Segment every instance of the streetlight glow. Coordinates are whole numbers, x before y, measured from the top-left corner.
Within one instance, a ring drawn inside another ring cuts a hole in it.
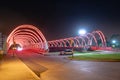
[[[17,50],[20,51],[23,49],[20,47],[18,47]]]
[[[78,33],[81,35],[82,35],[86,34],[86,30],[82,29],[81,30],[80,29]]]
[[[116,40],[113,40],[112,43],[116,43]]]

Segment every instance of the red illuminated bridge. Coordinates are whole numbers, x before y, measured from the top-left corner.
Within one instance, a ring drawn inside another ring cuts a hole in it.
[[[68,38],[61,39],[49,41],[47,41],[42,33],[39,29],[32,25],[23,25],[16,27],[10,34],[7,39],[7,49],[10,54],[10,51],[14,50],[31,51],[37,52],[40,53],[44,53],[48,51],[50,47],[51,48],[80,48],[95,47],[96,49],[99,48],[105,48],[106,46],[106,40],[104,35],[101,31],[97,30],[99,31],[94,31],[90,33],[84,34],[86,35],[72,37]]]
[[[104,48],[105,50],[106,46],[106,40],[104,35],[101,31],[97,30],[98,31],[93,31],[92,33],[88,33],[84,35],[73,37],[67,38],[56,40],[48,41],[49,48],[55,48],[55,47],[60,49],[61,47],[61,49],[66,48],[89,48],[100,49]]]
[[[30,51],[35,51],[40,53],[44,53],[48,51],[48,45],[46,40],[44,36],[39,29],[32,25],[23,25],[16,27],[10,34],[7,39],[7,49],[10,53],[11,50],[14,50],[10,48],[14,48],[16,46],[18,49],[19,50],[27,51],[25,50]],[[12,47],[13,45],[14,47]],[[20,46],[17,46],[18,45]]]

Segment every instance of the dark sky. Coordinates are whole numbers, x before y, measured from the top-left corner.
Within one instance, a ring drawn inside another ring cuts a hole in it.
[[[50,0],[49,1],[43,0],[39,1],[41,0],[36,1],[34,0],[30,0],[29,2],[27,1],[19,2],[21,1],[2,2],[0,4],[0,32],[2,32],[7,35],[16,27],[23,24],[30,24],[35,26],[39,28],[42,32],[48,41],[49,40],[58,39],[67,37],[76,36],[78,35],[78,30],[82,28],[84,28],[89,32],[91,32],[97,29],[98,29],[104,32],[107,37],[114,33],[120,33],[120,2],[117,1],[119,0],[81,0],[71,0],[63,0],[57,1],[59,0],[54,1]]]

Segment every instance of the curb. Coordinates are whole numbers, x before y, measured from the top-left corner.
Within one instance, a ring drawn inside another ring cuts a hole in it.
[[[39,80],[43,80],[41,78],[37,76],[34,72],[25,65],[25,63],[23,63],[17,56],[16,58],[21,62],[22,62],[29,71],[35,78],[35,79]]]

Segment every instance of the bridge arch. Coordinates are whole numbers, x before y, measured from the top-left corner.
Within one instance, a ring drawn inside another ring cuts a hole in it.
[[[71,47],[75,48],[73,47],[83,48],[87,48],[92,47],[97,49],[102,48],[106,48],[107,47],[106,44],[106,40],[104,35],[102,31],[99,30],[95,31],[94,31],[90,33],[84,34],[86,35],[72,37],[61,39],[59,39],[56,41],[60,42],[60,43],[56,45],[61,46],[61,43],[63,45],[63,43],[66,45],[61,47],[67,48],[65,47]],[[98,40],[102,41],[101,42],[101,45],[98,45]],[[54,40],[52,41],[54,42],[57,40]],[[49,40],[48,43],[50,42]],[[50,45],[49,47],[51,47]]]
[[[100,46],[105,47],[106,47],[106,42],[105,37],[102,32],[98,30],[99,31],[94,31],[92,32],[95,36],[98,35],[101,41],[102,45]],[[96,36],[96,38],[97,38],[97,37]]]
[[[48,49],[48,45],[46,40],[44,36],[40,30],[34,26],[32,25],[21,25],[17,27],[16,27],[9,35],[7,39],[7,50],[9,50],[10,46],[14,44],[14,40],[15,42],[15,43],[20,45],[24,50],[29,49],[35,50],[41,52],[39,53],[43,53],[47,51]]]

